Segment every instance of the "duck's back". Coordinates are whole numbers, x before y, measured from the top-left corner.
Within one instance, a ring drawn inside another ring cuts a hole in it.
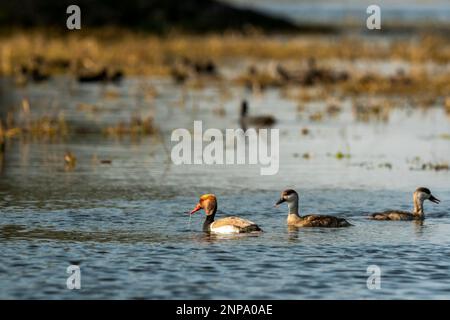
[[[308,215],[303,217],[302,217],[293,223],[294,226],[301,227],[327,227],[331,228],[342,227],[347,227],[352,225],[345,219],[332,216],[324,215]]]
[[[269,127],[275,124],[276,122],[275,118],[269,115],[265,116],[266,115],[262,115],[258,116],[246,116],[241,118],[241,127],[249,128],[250,127],[254,127],[258,128],[265,127]]]
[[[212,232],[221,233],[246,233],[250,232],[263,231],[255,223],[249,220],[237,217],[231,216],[233,217],[228,217],[220,219],[215,221],[211,224],[210,229]]]
[[[395,220],[399,221],[404,220],[416,220],[415,216],[411,213],[405,211],[389,210],[387,211],[376,213],[374,213],[369,216],[369,219],[378,220]]]

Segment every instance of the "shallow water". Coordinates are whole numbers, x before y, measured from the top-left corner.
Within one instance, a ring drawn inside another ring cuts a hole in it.
[[[23,95],[29,97],[33,114],[62,110],[71,125],[101,126],[128,119],[131,112],[154,115],[163,137],[115,138],[98,135],[77,135],[48,143],[36,139],[9,141],[0,174],[0,298],[65,299],[125,298],[168,299],[368,299],[411,298],[434,299],[450,298],[450,200],[449,171],[416,170],[412,159],[419,156],[422,162],[444,162],[450,159],[450,140],[441,137],[449,132],[449,120],[440,107],[418,110],[407,107],[393,110],[387,123],[354,121],[348,104],[337,117],[311,123],[307,115],[298,115],[295,102],[287,99],[276,89],[251,99],[251,113],[272,113],[277,117],[280,130],[280,170],[276,176],[259,176],[259,166],[173,166],[168,157],[171,148],[170,133],[175,128],[192,128],[194,119],[204,120],[206,127],[237,128],[239,99],[247,94],[235,87],[226,88],[233,98],[220,100],[225,89],[214,84],[187,93],[166,80],[128,79],[121,87],[96,85],[73,85],[65,77],[46,84],[28,86],[24,89],[11,88],[5,79],[2,84],[9,94],[0,107],[18,106]],[[200,195],[211,191],[218,196],[219,216],[238,215],[256,222],[266,231],[259,235],[225,237],[209,236],[201,232],[202,213],[189,218],[186,212],[194,207]],[[354,227],[334,230],[320,229],[288,230],[285,224],[287,207],[272,208],[282,189],[292,187],[301,193],[301,212],[332,214],[348,218]],[[366,220],[367,213],[391,208],[411,210],[412,190],[422,185],[430,188],[441,204],[425,203],[427,218],[422,224],[411,222],[375,222]],[[66,269],[72,263],[81,267],[81,290],[68,290]],[[366,285],[368,265],[381,267],[381,290],[369,290]],[[92,115],[76,109],[77,102],[98,103],[103,111]],[[148,101],[138,94],[143,83],[153,85],[160,94]],[[77,166],[71,171],[64,167],[62,156],[67,149],[77,155]],[[103,99],[105,90],[119,92],[119,98]],[[221,104],[227,114],[222,118],[212,110]],[[351,158],[338,160],[334,155],[338,152],[351,153]],[[300,130],[307,126],[311,134],[302,136]],[[300,157],[305,152],[312,154],[310,160]],[[112,160],[111,164],[100,164],[101,159]],[[392,168],[382,167],[387,162]]]

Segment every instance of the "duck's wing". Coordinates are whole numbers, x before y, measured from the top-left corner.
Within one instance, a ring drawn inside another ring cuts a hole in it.
[[[374,213],[369,216],[369,219],[376,220],[413,220],[414,218],[412,214],[408,212],[402,211],[393,210],[389,210],[387,211],[376,213]]]
[[[249,220],[237,217],[227,217],[214,221],[211,225],[211,231],[226,230],[233,230],[238,233],[248,232],[263,231],[255,223]]]
[[[333,228],[338,227],[344,227],[351,226],[351,225],[347,220],[333,216],[323,215],[309,215],[302,217],[302,223],[301,221],[302,226],[307,227],[329,227]]]

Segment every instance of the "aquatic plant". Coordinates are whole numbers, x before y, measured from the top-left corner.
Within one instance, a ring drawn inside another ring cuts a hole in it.
[[[352,156],[348,153],[344,153],[340,151],[339,151],[335,154],[335,158],[339,160],[346,158],[350,158]]]
[[[72,170],[75,168],[77,159],[75,155],[71,152],[69,151],[64,154],[64,156],[65,166],[66,170]]]
[[[103,132],[108,135],[152,135],[157,133],[157,129],[154,125],[153,117],[149,116],[145,118],[135,116],[128,122],[119,121],[116,125],[110,126],[104,129]]]

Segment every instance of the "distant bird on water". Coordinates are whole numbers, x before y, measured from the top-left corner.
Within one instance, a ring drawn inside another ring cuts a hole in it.
[[[260,128],[269,127],[275,124],[276,122],[275,118],[273,116],[269,115],[263,115],[249,116],[248,113],[248,102],[244,99],[241,104],[240,125],[243,130],[245,130],[248,128]]]

